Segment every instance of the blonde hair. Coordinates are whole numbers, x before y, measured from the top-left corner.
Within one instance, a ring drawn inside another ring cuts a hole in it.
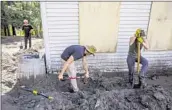
[[[26,21],[28,24],[28,20],[26,19],[23,20],[24,24]]]

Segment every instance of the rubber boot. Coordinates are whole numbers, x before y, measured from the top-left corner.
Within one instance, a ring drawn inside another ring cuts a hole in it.
[[[144,88],[147,87],[146,78],[143,76],[138,77],[140,78],[140,84],[141,84],[140,88]]]
[[[129,75],[129,82],[132,86],[133,79],[133,75]]]

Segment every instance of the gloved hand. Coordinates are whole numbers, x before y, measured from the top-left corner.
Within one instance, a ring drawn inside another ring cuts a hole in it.
[[[141,37],[137,37],[137,40],[141,43],[143,43],[143,38]]]
[[[140,28],[136,30],[135,35],[137,38],[140,37],[141,29]]]

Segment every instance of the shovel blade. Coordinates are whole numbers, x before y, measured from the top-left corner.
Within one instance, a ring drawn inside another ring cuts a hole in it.
[[[140,82],[139,75],[134,75],[133,78],[132,84],[132,88],[140,88]]]
[[[23,49],[23,46],[20,46],[20,49]]]

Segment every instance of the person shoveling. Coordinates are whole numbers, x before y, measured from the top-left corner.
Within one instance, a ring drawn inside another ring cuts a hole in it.
[[[148,60],[142,56],[141,57],[140,51],[142,48],[143,46],[146,50],[147,48],[148,50],[149,46],[147,39],[143,38],[145,35],[145,34],[144,30],[140,29],[137,29],[135,34],[134,36],[130,38],[129,45],[129,50],[128,54],[127,61],[129,72],[129,83],[133,84],[132,85],[132,86],[134,85],[138,86],[136,85],[141,85],[141,87],[145,87],[147,85],[145,81],[145,75],[148,69]],[[136,62],[138,62],[137,74],[134,74],[135,61]],[[141,71],[139,73],[139,63],[143,64],[142,65]]]
[[[72,92],[77,92],[79,91],[79,87],[78,89],[76,78],[77,80],[76,74],[76,70],[74,62],[77,60],[81,59],[82,57],[83,64],[84,70],[85,68],[85,75],[84,73],[85,80],[84,78],[85,82],[86,82],[89,77],[89,73],[87,64],[86,60],[86,56],[91,55],[95,56],[94,55],[94,54],[97,50],[93,45],[89,46],[74,45],[70,45],[72,46],[67,47],[63,52],[61,55],[62,61],[64,64],[63,68],[62,68],[61,72],[58,73],[58,78],[59,80],[63,80],[63,75],[66,70],[67,70],[68,75],[70,80],[71,80],[71,84],[73,89]]]

